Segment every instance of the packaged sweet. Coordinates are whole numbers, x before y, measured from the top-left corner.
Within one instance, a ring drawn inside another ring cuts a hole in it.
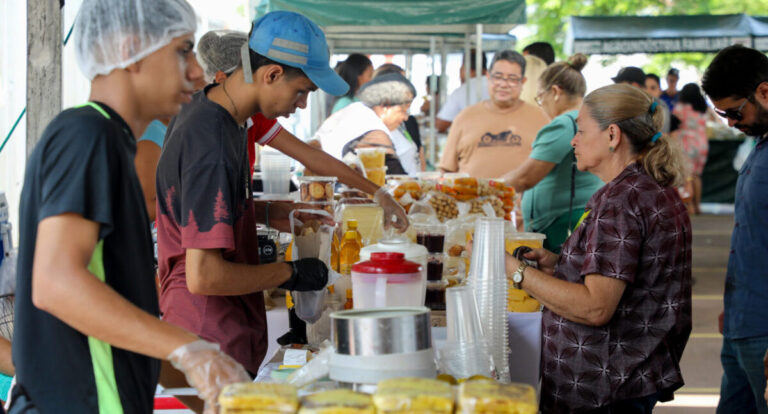
[[[325,391],[306,396],[301,399],[301,408],[298,414],[375,414],[373,403],[370,395],[346,389],[339,389],[335,390]]]
[[[478,380],[463,382],[459,388],[458,408],[456,413],[465,414],[534,414],[538,413],[536,394],[532,386],[518,383],[504,384],[489,380]]]
[[[300,178],[300,198],[302,202],[332,202],[334,195],[334,185],[336,181],[336,177],[308,176],[304,176]]]
[[[449,414],[453,413],[454,405],[453,393],[450,384],[435,379],[417,378],[395,378],[382,381],[378,383],[377,390],[373,397],[374,404],[378,413],[394,414],[399,413],[420,413]]]
[[[249,382],[226,385],[219,395],[220,414],[264,413],[266,412],[278,414],[295,414],[299,406],[299,401],[296,389],[293,385],[273,383],[258,383]]]

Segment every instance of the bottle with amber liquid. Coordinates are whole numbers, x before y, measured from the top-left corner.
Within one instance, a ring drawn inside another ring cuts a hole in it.
[[[347,288],[346,293],[346,302],[345,302],[343,307],[345,310],[352,309],[353,309],[353,297],[352,290]]]
[[[350,275],[352,266],[359,261],[360,250],[362,248],[360,244],[357,240],[357,236],[355,231],[348,230],[345,234],[341,246],[339,257],[339,272],[343,275]]]
[[[355,219],[351,219],[347,221],[347,231],[354,231],[356,235],[357,240],[361,247],[362,248],[363,247],[362,238],[361,234],[358,229],[358,221]]]

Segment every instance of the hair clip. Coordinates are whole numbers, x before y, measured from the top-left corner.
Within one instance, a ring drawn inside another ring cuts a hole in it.
[[[659,102],[655,101],[651,104],[650,109],[650,113],[653,114],[654,114],[657,108]]]
[[[651,139],[651,143],[655,143],[662,135],[662,133],[661,132],[657,132],[656,135],[655,133]]]

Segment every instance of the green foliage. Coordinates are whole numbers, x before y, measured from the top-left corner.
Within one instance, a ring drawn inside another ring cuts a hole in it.
[[[563,54],[563,46],[568,28],[568,16],[634,16],[714,14],[726,14],[743,13],[753,15],[768,15],[768,1],[764,0],[594,0],[528,0],[528,23],[534,29],[532,35],[520,43],[524,45],[534,41],[546,41],[553,44],[559,58],[566,58]],[[695,67],[701,73],[713,58],[714,54],[694,53],[664,53],[653,55],[651,62],[643,69],[662,75],[671,66],[683,67],[688,66]],[[612,59],[608,58],[603,63]]]

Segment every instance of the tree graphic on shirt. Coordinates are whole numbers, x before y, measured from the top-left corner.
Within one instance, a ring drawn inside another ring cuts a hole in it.
[[[215,201],[213,214],[216,222],[222,222],[229,219],[229,213],[226,202],[224,200],[223,194],[220,188]]]

